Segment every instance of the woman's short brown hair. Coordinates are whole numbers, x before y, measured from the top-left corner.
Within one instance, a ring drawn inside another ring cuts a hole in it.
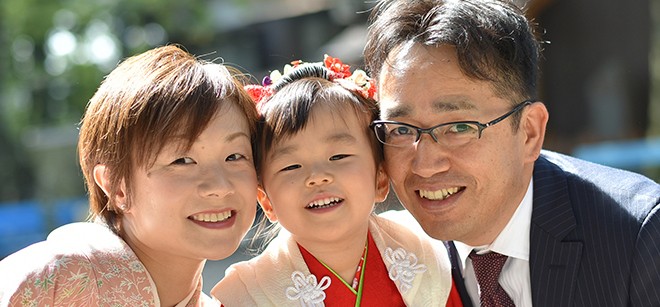
[[[119,214],[114,197],[124,181],[127,191],[131,190],[131,173],[137,169],[150,167],[165,144],[175,136],[185,139],[189,148],[225,103],[235,103],[244,113],[254,141],[257,114],[254,104],[235,77],[237,71],[222,65],[201,60],[178,47],[170,45],[153,49],[125,60],[107,76],[89,102],[81,122],[78,151],[81,167],[89,193],[91,218],[101,217],[117,234],[119,230]],[[94,180],[94,166],[104,164],[109,172],[110,189],[107,196]]]

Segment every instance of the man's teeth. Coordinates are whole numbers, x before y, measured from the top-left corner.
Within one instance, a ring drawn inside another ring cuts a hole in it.
[[[341,201],[341,198],[331,197],[314,201],[310,203],[305,207],[308,208],[321,208],[330,207],[335,205]]]
[[[431,200],[443,200],[456,193],[460,190],[457,186],[453,188],[436,190],[437,191],[420,190],[419,193],[422,198],[425,198]]]
[[[217,213],[209,213],[199,214],[191,216],[193,220],[205,222],[220,222],[226,220],[232,216],[232,215],[231,211],[225,211],[227,212]]]

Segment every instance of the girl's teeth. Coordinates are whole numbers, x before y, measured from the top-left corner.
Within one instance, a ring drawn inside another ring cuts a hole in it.
[[[330,207],[335,205],[341,201],[341,198],[331,197],[327,198],[318,200],[312,202],[305,207],[310,208],[315,208]]]

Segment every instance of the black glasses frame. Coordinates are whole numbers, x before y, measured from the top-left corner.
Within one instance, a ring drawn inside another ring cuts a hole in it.
[[[531,104],[537,101],[534,99],[529,99],[520,103],[508,112],[486,123],[485,124],[477,121],[459,121],[443,123],[429,128],[422,128],[406,123],[396,121],[382,120],[374,120],[370,125],[376,134],[378,140],[383,144],[393,146],[386,143],[378,137],[377,125],[384,124],[393,124],[402,125],[413,129],[417,131],[417,137],[411,145],[417,143],[421,138],[422,134],[428,134],[433,138],[436,143],[441,143],[432,132],[436,129],[443,126],[466,123],[464,124],[475,124],[478,128],[478,135],[477,139],[480,139],[482,134],[483,130],[500,122]]]

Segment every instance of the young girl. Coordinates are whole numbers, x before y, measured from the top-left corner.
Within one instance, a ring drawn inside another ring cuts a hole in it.
[[[81,167],[86,180],[93,222],[69,224],[54,230],[46,240],[19,251],[0,262],[0,306],[198,306],[219,304],[202,292],[202,270],[207,259],[223,259],[232,254],[254,221],[257,181],[252,156],[252,140],[257,114],[252,100],[224,66],[201,61],[174,45],[154,49],[126,60],[110,73],[90,101],[82,120],[78,147]]]
[[[295,62],[279,80],[266,80],[264,87],[251,87],[251,92],[256,93],[262,117],[258,147],[260,155],[257,162],[260,177],[259,202],[269,220],[280,224],[283,228],[262,254],[248,261],[235,264],[228,269],[225,277],[213,288],[212,293],[225,306],[445,306],[451,287],[450,264],[442,244],[432,243],[426,236],[419,236],[400,225],[372,214],[374,203],[384,201],[389,189],[388,178],[380,165],[382,158],[381,147],[368,126],[378,115],[368,77],[361,71],[352,74],[348,66],[326,55],[325,64]]]

